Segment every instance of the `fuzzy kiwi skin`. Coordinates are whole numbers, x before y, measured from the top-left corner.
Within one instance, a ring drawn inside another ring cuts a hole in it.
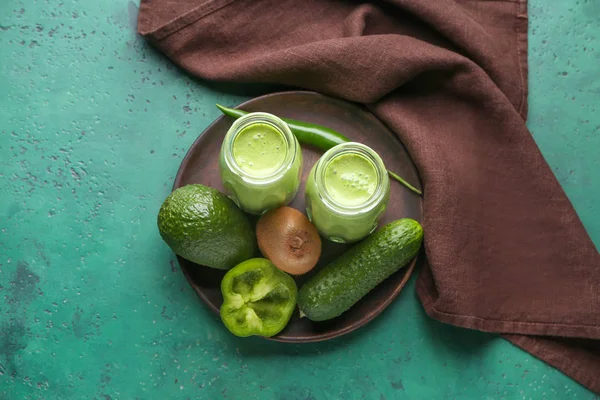
[[[283,271],[293,275],[300,275],[312,270],[318,261],[321,254],[321,239],[316,228],[303,213],[290,207],[280,207],[263,214],[257,224],[257,237],[259,248],[263,256],[271,260],[275,266]]]

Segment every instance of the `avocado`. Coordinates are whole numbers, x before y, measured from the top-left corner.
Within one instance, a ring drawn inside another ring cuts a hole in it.
[[[166,199],[160,209],[158,216],[158,227],[162,238],[176,254],[192,262],[214,268],[227,270],[243,261],[252,258],[256,250],[256,239],[254,231],[245,214],[227,196],[215,189],[201,184],[189,184],[173,191]]]
[[[314,321],[321,321],[335,318],[350,308],[370,291],[399,269],[407,265],[417,254],[421,246],[423,238],[423,231],[421,225],[413,219],[405,218],[391,222],[356,245],[326,266],[301,287],[298,294],[298,305],[302,315]]]

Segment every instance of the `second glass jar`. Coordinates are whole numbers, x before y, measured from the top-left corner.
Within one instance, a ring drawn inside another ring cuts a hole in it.
[[[242,210],[252,214],[262,214],[270,209],[289,204],[298,191],[303,160],[300,145],[286,123],[274,115],[268,113],[256,112],[247,114],[236,120],[226,134],[222,145],[219,162],[220,172],[223,184],[227,193]]]
[[[390,182],[384,163],[376,152],[367,146],[359,143],[351,142],[335,146],[324,154],[313,167],[308,177],[306,188],[306,205],[309,218],[324,237],[335,242],[346,243],[355,242],[365,237],[376,229],[386,209],[390,193]]]

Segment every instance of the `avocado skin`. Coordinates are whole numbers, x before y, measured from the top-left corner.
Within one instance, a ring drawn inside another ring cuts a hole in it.
[[[245,214],[227,196],[215,189],[201,184],[190,184],[177,189],[170,194],[160,208],[157,221],[160,234],[162,238],[176,254],[192,262],[213,268],[226,270],[231,268],[243,261],[252,258],[256,251],[256,239],[254,231]]]

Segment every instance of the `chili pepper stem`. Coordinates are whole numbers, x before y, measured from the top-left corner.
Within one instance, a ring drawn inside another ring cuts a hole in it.
[[[227,114],[227,108],[226,108],[219,104],[216,104],[216,106],[223,114]]]
[[[416,188],[410,184],[398,175],[393,172],[389,170],[388,171],[388,175],[400,183],[413,192],[420,196],[422,195],[422,191]]]

